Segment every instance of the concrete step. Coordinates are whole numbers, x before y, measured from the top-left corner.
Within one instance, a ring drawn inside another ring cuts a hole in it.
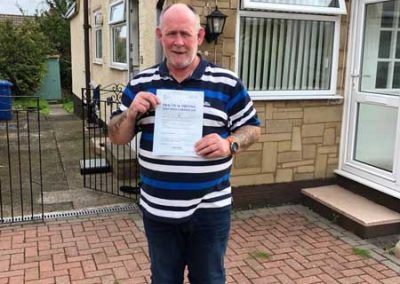
[[[320,214],[344,227],[344,228],[353,232],[363,238],[369,238],[398,233],[400,232],[400,213],[391,210],[370,200],[356,194],[337,185],[326,186],[302,189],[305,204]]]

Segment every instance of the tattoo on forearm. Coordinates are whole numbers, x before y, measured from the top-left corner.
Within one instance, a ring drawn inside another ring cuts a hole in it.
[[[233,135],[240,146],[240,150],[245,150],[258,140],[260,135],[260,128],[256,126],[252,126],[248,125],[249,126],[244,126],[236,130],[233,134]]]
[[[111,134],[116,134],[119,130],[121,125],[127,118],[127,112],[124,112],[122,113],[113,119],[109,125],[109,127],[108,129]]]

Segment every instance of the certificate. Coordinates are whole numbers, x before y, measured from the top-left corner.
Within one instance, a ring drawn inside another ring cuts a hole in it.
[[[191,156],[197,156],[194,149],[195,143],[202,138],[203,122],[203,114],[204,92],[198,91],[189,91],[161,89],[156,91],[160,102],[155,111],[154,139],[153,144],[153,154],[158,155]]]

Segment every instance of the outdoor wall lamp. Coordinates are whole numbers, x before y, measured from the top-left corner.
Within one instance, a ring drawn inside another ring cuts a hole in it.
[[[214,41],[216,45],[219,34],[222,34],[225,24],[227,16],[225,15],[220,11],[219,11],[217,5],[215,9],[215,10],[210,13],[210,14],[206,16],[206,32],[205,37],[206,41],[210,43],[210,42]]]

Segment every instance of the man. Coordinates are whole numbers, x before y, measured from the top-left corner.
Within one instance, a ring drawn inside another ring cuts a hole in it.
[[[175,283],[183,283],[184,270],[187,265],[190,283],[225,283],[224,258],[230,229],[231,193],[229,178],[232,161],[232,155],[247,148],[258,139],[260,134],[259,123],[252,103],[244,87],[232,72],[212,65],[197,55],[198,47],[203,41],[205,32],[194,9],[188,5],[178,3],[165,8],[161,15],[160,25],[155,32],[163,47],[166,59],[161,63],[138,74],[128,85],[124,91],[119,113],[113,117],[109,125],[109,135],[112,142],[122,144],[130,142],[137,132],[141,132],[139,155],[141,186],[141,196],[140,205],[143,212],[143,220],[148,241],[152,275],[152,283],[160,284]],[[156,94],[161,89],[190,91],[201,90],[204,94],[203,137],[193,146],[198,157],[176,156],[158,156],[153,153],[154,123],[155,110],[160,101]]]

